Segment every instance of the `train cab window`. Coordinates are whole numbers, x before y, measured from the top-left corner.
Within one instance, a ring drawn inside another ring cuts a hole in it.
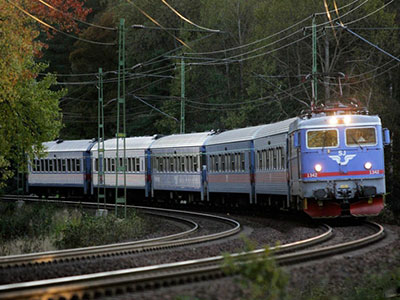
[[[329,148],[336,147],[339,145],[338,136],[338,131],[335,129],[332,129],[328,130],[311,130],[307,131],[307,148],[311,149],[320,148]]]
[[[375,145],[377,144],[376,133],[375,128],[371,127],[372,128],[350,128],[346,129],[346,145],[349,146],[360,146]]]

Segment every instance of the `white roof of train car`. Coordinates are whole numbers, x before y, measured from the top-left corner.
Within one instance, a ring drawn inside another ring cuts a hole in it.
[[[266,136],[278,134],[283,132],[287,132],[291,123],[297,119],[295,117],[290,119],[286,120],[275,123],[243,128],[226,131],[216,135],[212,137],[207,141],[206,146],[227,143],[247,141]]]
[[[129,150],[144,150],[149,148],[152,143],[156,140],[156,136],[142,136],[140,137],[130,137],[125,139],[126,145],[126,149]],[[114,138],[113,139],[109,139],[105,140],[104,145],[105,151],[111,151],[116,150],[117,146],[117,140],[118,139]],[[123,140],[121,137],[119,140],[119,150],[123,150]],[[92,151],[97,151],[98,147],[98,143],[95,143],[97,144],[93,146]]]
[[[94,143],[93,140],[68,140],[64,141],[55,141],[47,142],[43,143],[45,152],[84,152],[89,151],[92,147]]]
[[[175,148],[188,147],[200,147],[204,145],[206,141],[214,132],[208,132],[195,133],[183,134],[177,134],[173,135],[165,136],[159,139],[152,144],[150,148],[153,149],[177,147]]]

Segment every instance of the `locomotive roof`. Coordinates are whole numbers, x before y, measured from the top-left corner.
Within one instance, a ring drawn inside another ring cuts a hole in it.
[[[225,143],[238,142],[251,140],[262,137],[275,135],[280,133],[287,132],[290,124],[298,118],[292,118],[286,120],[274,123],[255,126],[231,130],[223,132],[211,137],[206,144],[209,145],[213,145]]]
[[[130,137],[125,139],[126,147],[127,150],[133,150],[131,149],[140,150],[144,150],[149,148],[151,144],[155,141],[157,137],[155,136],[143,136],[139,137]],[[109,139],[105,140],[104,145],[105,151],[116,150],[117,148],[117,139],[115,138],[111,138],[113,139]],[[123,148],[123,139],[119,137],[119,149],[122,150]],[[98,147],[98,143],[97,143],[93,146],[92,151],[97,151]]]
[[[85,152],[90,150],[94,144],[94,140],[67,140],[65,141],[60,140],[56,141],[46,142],[42,144],[45,148],[44,150],[47,152]]]
[[[210,131],[206,132],[196,133],[182,134],[178,134],[166,136],[163,137],[154,142],[151,146],[152,149],[160,148],[164,148],[177,147],[175,148],[184,147],[200,147],[204,145],[206,141],[214,132]]]
[[[321,116],[313,117],[309,119],[298,119],[294,127],[295,128],[302,129],[313,128],[340,127],[347,126],[345,127],[356,126],[372,126],[381,125],[381,121],[379,117],[375,115],[371,116],[372,115],[348,115],[351,119],[350,123],[344,125],[344,122],[340,122],[337,124],[331,124],[330,121],[332,118],[336,118],[339,120],[343,119],[345,115],[336,115],[332,116]]]

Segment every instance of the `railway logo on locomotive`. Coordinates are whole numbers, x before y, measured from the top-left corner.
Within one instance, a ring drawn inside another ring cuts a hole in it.
[[[338,151],[338,155],[333,155],[329,156],[332,160],[336,161],[339,165],[347,165],[349,161],[355,157],[357,155],[355,154],[350,154],[346,155],[346,151]],[[344,160],[342,162],[342,156]]]

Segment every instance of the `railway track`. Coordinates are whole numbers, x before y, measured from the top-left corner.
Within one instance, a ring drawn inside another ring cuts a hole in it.
[[[92,274],[45,280],[6,285],[0,286],[0,299],[89,299],[98,297],[102,295],[110,295],[122,293],[139,291],[151,288],[163,287],[172,285],[224,276],[221,266],[223,260],[223,256],[159,265]],[[329,226],[325,226],[326,231],[322,234],[315,237],[300,241],[283,245],[275,249],[279,253],[292,251],[326,241],[332,234],[332,230]],[[263,249],[252,252],[252,254],[262,253]],[[234,256],[243,256],[251,254],[234,254]]]
[[[136,292],[156,288],[216,278],[224,276],[222,268],[223,256],[214,257],[143,267],[106,272],[52,279],[4,285],[0,286],[0,299],[88,299],[128,292]],[[365,246],[384,237],[384,230],[381,225],[367,222],[367,226],[374,228],[375,233],[366,237],[352,241],[329,246],[303,250],[298,250],[324,242],[332,236],[332,228],[325,225],[325,233],[312,238],[271,248],[274,252],[276,261],[282,265],[288,265],[348,251]],[[236,258],[245,259],[247,255],[252,256],[263,253],[264,248],[250,252],[233,254]]]
[[[66,261],[110,256],[127,255],[146,251],[150,251],[183,246],[225,238],[240,232],[241,228],[240,223],[232,219],[208,214],[182,211],[168,209],[136,206],[128,206],[133,208],[138,209],[146,213],[169,219],[189,225],[191,229],[175,234],[161,237],[138,241],[113,244],[91,247],[44,252],[0,257],[0,267],[6,267],[31,265]],[[184,238],[184,237],[192,234],[199,228],[198,224],[186,218],[182,218],[181,215],[200,217],[219,221],[231,225],[230,229],[216,233],[194,237]],[[67,202],[55,199],[51,200],[40,200],[46,202],[57,203],[78,204],[92,208],[97,205],[96,203],[84,202],[75,203],[70,201]],[[40,201],[35,197],[24,197],[24,201]],[[15,200],[14,196],[2,197],[6,200]]]

